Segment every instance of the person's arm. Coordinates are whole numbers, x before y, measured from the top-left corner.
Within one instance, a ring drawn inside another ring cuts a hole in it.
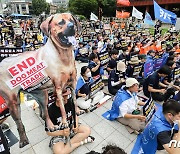
[[[159,82],[159,86],[164,87],[162,88],[167,88],[167,85],[162,83],[163,82]]]
[[[140,101],[139,100],[138,105],[143,106],[147,103]]]
[[[69,136],[70,132],[70,130],[71,129],[67,128],[63,130],[60,130],[52,132],[46,131],[47,135],[50,136]]]
[[[166,151],[170,154],[180,154],[180,148],[179,148],[175,146],[174,148],[174,143],[171,144],[171,146],[169,142],[168,144],[164,144],[163,146]],[[179,129],[178,133],[174,134],[173,139],[173,140],[177,140],[175,141],[179,142],[180,140],[180,131]],[[180,119],[178,123],[178,124],[180,128]],[[177,142],[177,146],[178,144]]]
[[[80,90],[79,90],[77,95],[80,97],[84,97],[82,98],[86,97],[86,94],[84,94],[80,93]]]
[[[148,91],[151,92],[157,93],[157,92],[161,93],[165,93],[166,89],[154,89],[153,87],[149,86],[148,87]]]
[[[113,87],[118,85],[122,82],[120,81],[116,81],[118,82],[111,81],[111,84]]]
[[[94,67],[90,70],[93,72],[97,71],[99,69],[100,65],[100,61],[98,61],[97,66]]]
[[[139,119],[140,120],[145,121],[146,117],[141,115],[136,115],[130,114],[126,114],[125,113],[124,118],[131,119]]]

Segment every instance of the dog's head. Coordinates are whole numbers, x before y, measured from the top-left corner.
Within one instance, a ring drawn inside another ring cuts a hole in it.
[[[69,13],[64,13],[60,14],[56,14],[47,18],[45,21],[43,21],[40,27],[43,32],[53,40],[59,43],[60,43],[61,46],[66,47],[70,47],[72,45],[71,40],[70,38],[75,35],[76,32],[80,32],[81,28],[80,23]]]

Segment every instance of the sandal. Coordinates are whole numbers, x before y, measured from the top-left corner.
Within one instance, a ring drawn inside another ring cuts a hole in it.
[[[85,113],[85,111],[83,110],[78,110],[80,111],[76,113],[77,115],[78,116],[79,116]]]
[[[85,140],[80,142],[81,144],[82,145],[87,143],[91,143],[96,139],[92,136],[88,136]]]

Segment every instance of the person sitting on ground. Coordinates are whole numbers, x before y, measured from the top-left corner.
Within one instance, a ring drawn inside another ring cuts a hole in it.
[[[125,74],[126,66],[124,62],[120,61],[117,64],[116,69],[115,69],[111,71],[110,70],[110,74],[108,80],[108,90],[110,94],[115,95],[120,88],[121,88],[124,83],[125,85]]]
[[[117,59],[119,52],[118,50],[112,50],[110,54],[111,58],[109,61],[109,62],[107,66],[107,71],[109,72],[116,68],[117,66]]]
[[[88,54],[89,56],[88,50],[85,46],[85,43],[81,42],[79,42],[79,48],[78,48],[74,51],[75,53],[74,52],[75,60],[87,63],[88,61]]]
[[[174,95],[174,90],[172,88],[168,89],[167,88],[169,87],[161,82],[161,77],[166,77],[171,74],[171,70],[168,66],[164,66],[162,67],[157,71],[150,75],[146,78],[144,83],[143,86],[143,90],[144,94],[146,97],[150,97],[150,96],[154,99],[152,100],[158,101],[160,102],[165,101],[172,95]]]
[[[52,136],[52,138],[49,145],[55,154],[66,153],[70,153],[75,149],[80,146],[84,144],[93,142],[95,138],[91,136],[90,135],[91,131],[89,127],[84,125],[80,125],[78,122],[78,118],[76,115],[75,111],[75,107],[71,94],[70,90],[68,90],[64,93],[63,94],[65,110],[67,114],[67,118],[68,126],[70,128],[65,128],[62,130],[55,130],[52,132],[50,132],[46,125],[46,131],[47,135]],[[50,119],[55,126],[60,127],[59,125],[61,124],[62,116],[60,111],[60,107],[59,107],[57,102],[58,100],[55,101],[55,102],[48,105],[48,112]],[[74,124],[75,122],[76,124],[76,125]],[[70,141],[69,139],[70,137]]]
[[[76,89],[75,94],[76,92],[77,103],[78,107],[79,107],[84,110],[90,109],[89,108],[91,105],[91,99],[87,99],[90,92],[90,89],[89,84],[93,82],[93,79],[92,78],[90,69],[86,66],[83,66],[81,69],[81,75],[78,80],[77,82]]]
[[[164,150],[170,154],[179,154],[180,152],[180,148],[176,147],[175,148],[175,144],[171,144],[171,140],[173,140],[180,141],[180,131],[176,127],[178,123],[179,128],[180,126],[180,103],[174,100],[168,100],[163,104],[162,108],[158,108],[151,120],[145,128],[143,132],[139,135],[137,139],[131,154],[143,153],[144,154],[154,154],[159,150]]]
[[[103,114],[103,118],[104,117],[109,120],[113,120],[117,119],[118,121],[124,125],[128,126],[127,128],[130,133],[138,133],[144,129],[146,117],[141,115],[141,111],[138,105],[142,106],[146,104],[145,103],[139,100],[137,96],[138,91],[139,89],[139,85],[138,81],[134,78],[129,78],[126,80],[126,84],[125,87],[123,87],[118,91],[112,104],[112,106],[111,110],[108,111]]]
[[[92,53],[89,58],[90,61],[88,67],[90,68],[92,75],[93,78],[97,78],[102,75],[103,75],[104,71],[102,66],[101,68],[101,64],[98,58],[97,54],[93,53]]]
[[[139,68],[139,70],[135,70],[134,68],[139,65],[140,61],[141,62],[138,58],[137,56],[133,57],[132,57],[128,63],[129,63],[126,70],[126,76],[128,77],[132,77],[137,78],[139,76],[140,70]],[[139,72],[134,72],[137,71]]]

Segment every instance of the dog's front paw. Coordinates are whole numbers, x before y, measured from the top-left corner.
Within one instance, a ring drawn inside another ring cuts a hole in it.
[[[27,139],[23,140],[20,140],[19,144],[19,148],[23,148],[25,146],[29,144],[29,140]]]

